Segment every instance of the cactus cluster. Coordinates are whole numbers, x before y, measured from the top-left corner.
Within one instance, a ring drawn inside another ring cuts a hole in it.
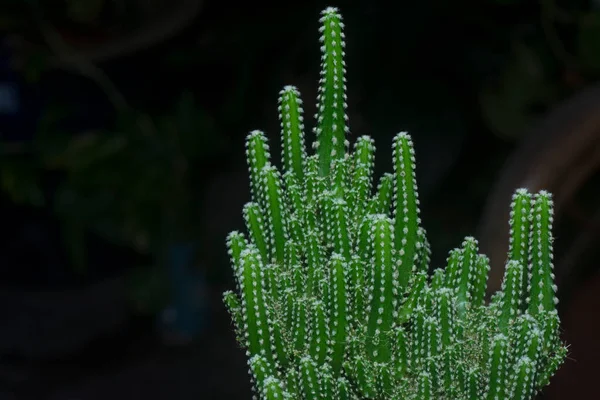
[[[282,134],[282,172],[272,164],[268,142],[262,131],[252,131],[246,141],[252,200],[243,209],[248,235],[235,231],[228,236],[227,242],[238,290],[224,292],[224,301],[233,319],[238,340],[246,350],[256,397],[263,399],[304,399],[309,400],[376,399],[529,400],[546,384],[564,359],[567,350],[558,337],[559,322],[552,269],[552,198],[546,191],[532,195],[522,188],[514,194],[510,224],[511,240],[503,287],[487,304],[485,300],[489,258],[479,253],[476,239],[469,237],[449,254],[447,266],[430,272],[430,246],[420,220],[413,143],[405,131],[393,138],[393,173],[384,174],[374,186],[374,141],[366,135],[357,139],[351,151],[347,138],[343,21],[336,8],[326,8],[321,17],[322,66],[315,129],[314,154],[308,154],[305,142],[302,103],[298,89],[289,85],[280,92],[279,106]]]

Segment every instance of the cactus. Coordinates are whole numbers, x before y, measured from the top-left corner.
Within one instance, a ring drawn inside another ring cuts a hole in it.
[[[552,195],[543,191],[533,195],[520,188],[514,195],[510,224],[511,240],[503,288],[486,305],[485,298],[489,259],[478,253],[478,242],[471,236],[449,254],[447,266],[429,275],[429,243],[420,219],[413,144],[407,132],[397,133],[392,142],[393,174],[384,174],[374,188],[374,140],[361,136],[350,151],[347,135],[343,21],[336,8],[326,8],[321,17],[322,66],[316,119],[314,155],[306,151],[301,95],[295,87],[287,86],[280,92],[279,109],[282,133],[282,171],[271,164],[270,148],[262,131],[252,131],[246,141],[252,200],[243,210],[248,235],[235,231],[226,238],[238,289],[224,293],[225,303],[232,317],[239,342],[246,349],[255,393],[259,399],[419,399],[532,399],[547,384],[567,354],[558,336],[559,323],[552,269]]]

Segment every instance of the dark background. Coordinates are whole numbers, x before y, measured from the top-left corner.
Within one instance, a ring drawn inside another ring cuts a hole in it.
[[[600,142],[600,79],[600,6],[597,1],[513,0],[284,2],[222,2],[210,0],[10,1],[0,4],[0,318],[0,399],[249,399],[251,395],[245,356],[237,344],[220,299],[222,291],[234,287],[225,247],[226,233],[243,227],[241,208],[249,198],[243,139],[251,129],[265,130],[276,158],[280,147],[277,114],[278,91],[286,84],[296,85],[304,96],[307,126],[311,127],[319,71],[318,12],[332,4],[344,15],[351,143],[362,134],[372,135],[377,146],[377,174],[391,170],[391,139],[398,131],[409,130],[415,142],[422,217],[433,247],[433,267],[443,267],[448,250],[459,245],[466,235],[476,235],[494,263],[489,291],[497,289],[506,244],[492,234],[492,226],[507,230],[507,212],[514,187],[547,188],[557,197],[555,264],[565,339],[571,344],[569,358],[543,394],[545,399],[596,398],[600,332],[598,259]]]

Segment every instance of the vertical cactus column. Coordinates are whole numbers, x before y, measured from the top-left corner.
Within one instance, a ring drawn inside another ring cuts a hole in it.
[[[436,268],[430,277],[430,245],[420,217],[413,142],[407,132],[398,133],[391,142],[394,171],[374,179],[375,143],[367,136],[359,137],[350,151],[347,135],[343,21],[336,8],[326,8],[320,19],[322,62],[315,129],[314,154],[307,153],[301,95],[294,86],[284,86],[279,99],[282,145],[282,170],[272,164],[268,140],[262,131],[252,131],[245,142],[252,198],[242,210],[248,233],[232,232],[226,240],[238,290],[224,293],[224,302],[232,317],[237,338],[246,350],[255,394],[260,399],[336,400],[357,399],[448,399],[489,400],[530,399],[547,384],[567,353],[558,336],[559,323],[552,269],[552,198],[546,191],[533,194],[518,188],[513,199],[510,227],[511,238],[504,284],[489,304],[484,303],[490,259],[479,253],[477,239],[467,236],[461,246],[450,251],[446,268]]]
[[[347,125],[346,105],[346,86],[344,52],[345,43],[343,29],[344,25],[341,17],[336,8],[329,7],[322,12],[320,29],[321,55],[322,60],[317,102],[316,126],[314,130],[316,134],[315,148],[319,157],[320,176],[326,176],[330,172],[332,160],[343,158],[345,154],[345,147],[347,146],[346,133],[350,131]]]

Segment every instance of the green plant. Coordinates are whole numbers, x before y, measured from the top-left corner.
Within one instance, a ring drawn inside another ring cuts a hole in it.
[[[239,291],[225,291],[223,300],[232,315],[239,342],[246,349],[255,391],[261,399],[531,399],[547,383],[566,356],[566,347],[561,343],[552,268],[552,198],[544,191],[532,195],[522,188],[515,192],[511,217],[511,243],[503,287],[486,305],[485,298],[489,259],[479,253],[476,239],[467,236],[461,247],[450,252],[446,269],[437,269],[429,276],[429,244],[420,220],[413,146],[409,135],[401,132],[392,140],[394,173],[383,175],[372,195],[375,144],[370,137],[359,137],[350,153],[347,138],[343,22],[335,7],[324,10],[321,17],[322,67],[316,119],[315,155],[306,154],[300,92],[290,85],[282,89],[279,108],[282,130],[283,175],[270,163],[270,150],[264,133],[254,130],[246,140],[252,199],[243,209],[249,237],[234,231],[226,239]]]

